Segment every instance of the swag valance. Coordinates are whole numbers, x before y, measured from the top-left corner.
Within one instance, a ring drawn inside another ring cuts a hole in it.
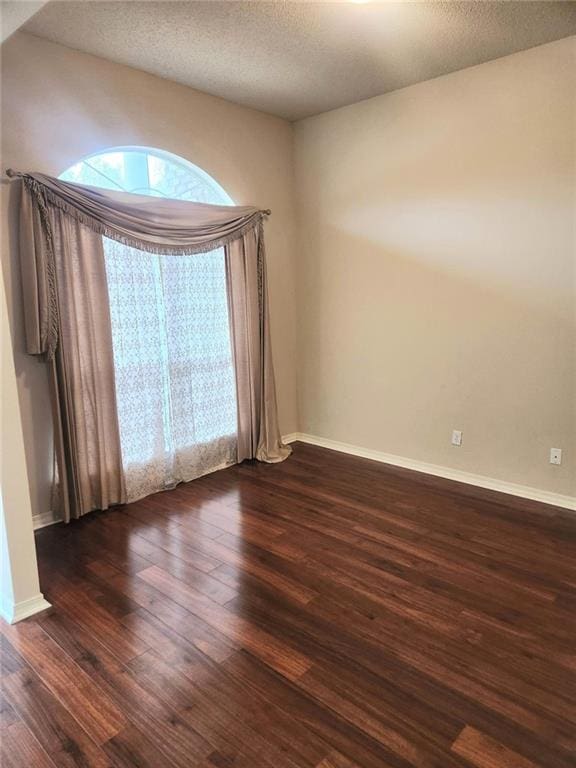
[[[115,391],[115,376],[103,236],[144,252],[186,258],[224,247],[229,323],[236,383],[238,424],[236,461],[253,458],[268,462],[282,461],[291,452],[280,439],[270,341],[263,222],[269,212],[248,206],[219,206],[116,192],[63,181],[39,173],[9,174],[21,178],[20,247],[27,352],[45,357],[50,367],[60,506],[65,520],[127,500],[122,460]]]
[[[264,255],[262,220],[271,212],[248,206],[220,206],[117,192],[63,181],[40,173],[20,174],[10,170],[8,175],[20,177],[23,182],[20,223],[20,231],[24,290],[33,292],[25,296],[27,350],[29,354],[53,354],[57,342],[56,293],[54,274],[54,219],[64,215],[83,225],[91,231],[147,252],[166,254],[190,255],[210,251],[230,244],[252,231],[256,236],[259,284],[261,293]],[[37,309],[37,316],[27,310]]]

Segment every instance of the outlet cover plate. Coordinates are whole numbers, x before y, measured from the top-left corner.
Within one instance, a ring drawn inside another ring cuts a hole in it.
[[[561,465],[562,459],[562,450],[558,448],[550,448],[550,464]]]

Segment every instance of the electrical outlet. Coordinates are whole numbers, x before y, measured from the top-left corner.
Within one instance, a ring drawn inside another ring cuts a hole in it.
[[[451,441],[453,446],[461,446],[462,444],[462,431],[458,430],[453,430],[452,435],[452,439]]]
[[[560,465],[562,460],[562,450],[558,448],[550,448],[550,464]]]

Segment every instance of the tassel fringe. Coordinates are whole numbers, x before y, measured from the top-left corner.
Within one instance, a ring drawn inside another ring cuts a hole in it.
[[[225,246],[242,237],[250,231],[257,229],[258,247],[258,296],[260,311],[262,315],[264,282],[264,252],[263,221],[270,213],[269,209],[258,211],[241,227],[228,236],[195,246],[177,246],[170,244],[152,244],[146,241],[119,231],[71,205],[30,175],[11,171],[7,175],[21,178],[35,200],[39,210],[47,245],[48,326],[45,357],[49,360],[53,359],[58,345],[59,335],[59,317],[57,291],[56,264],[53,234],[48,206],[56,208],[96,233],[130,247],[149,253],[160,255],[191,255],[210,252]]]

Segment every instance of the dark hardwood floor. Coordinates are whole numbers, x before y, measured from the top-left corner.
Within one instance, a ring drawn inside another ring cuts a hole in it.
[[[145,500],[37,533],[42,589],[54,608],[39,617],[2,629],[2,698],[0,707],[4,768],[90,767],[223,768],[574,768],[576,760],[576,516],[558,509],[408,472],[298,443],[293,458],[280,465],[243,464]]]

